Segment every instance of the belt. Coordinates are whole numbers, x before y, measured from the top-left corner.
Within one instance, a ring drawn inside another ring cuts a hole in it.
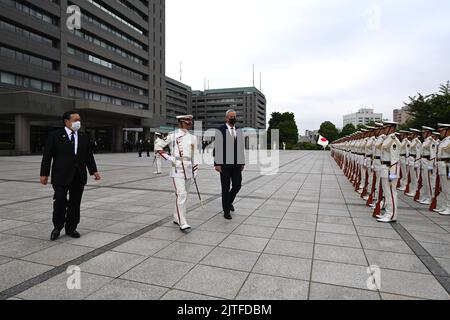
[[[430,155],[423,155],[422,158],[430,160]]]
[[[390,166],[391,164],[391,162],[389,161],[382,161],[381,164],[384,165]]]
[[[406,157],[406,154],[400,154],[400,156],[402,156]]]
[[[411,156],[415,157],[417,155],[415,154],[410,153],[410,157]]]
[[[381,160],[381,157],[379,156],[375,156],[374,159]]]
[[[450,158],[439,158],[438,161],[450,161]]]

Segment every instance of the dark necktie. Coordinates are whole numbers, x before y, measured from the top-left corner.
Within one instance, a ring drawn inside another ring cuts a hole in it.
[[[73,132],[71,133],[71,137],[70,142],[71,140],[73,154],[75,154],[75,136],[74,138],[75,133]]]
[[[233,127],[231,127],[232,132],[232,136],[234,137],[234,139],[238,138],[236,136],[235,128]]]

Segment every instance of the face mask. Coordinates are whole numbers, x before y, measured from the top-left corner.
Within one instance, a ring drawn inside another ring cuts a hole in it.
[[[231,125],[235,125],[236,123],[236,118],[230,118],[229,122]]]
[[[81,122],[79,121],[75,121],[77,122],[72,123],[72,130],[76,132],[80,130],[81,126]]]

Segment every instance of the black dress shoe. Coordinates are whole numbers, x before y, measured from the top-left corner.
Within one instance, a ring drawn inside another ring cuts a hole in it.
[[[231,220],[232,218],[231,214],[229,212],[225,212],[227,213],[224,213],[224,218],[228,220]]]
[[[55,228],[51,233],[51,238],[50,236],[51,241],[55,241],[60,235],[60,230],[59,230]]]
[[[80,238],[81,236],[79,232],[75,231],[70,232],[66,231],[66,235],[71,237],[74,238]]]
[[[235,209],[233,205],[231,203],[230,208],[231,212],[235,212]]]

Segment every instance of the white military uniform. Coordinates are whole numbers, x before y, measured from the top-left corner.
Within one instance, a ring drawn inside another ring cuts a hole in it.
[[[386,137],[382,145],[381,160],[381,167],[380,172],[383,190],[385,198],[386,210],[384,215],[378,217],[378,222],[395,222],[397,219],[398,200],[397,202],[397,190],[396,188],[399,176],[400,147],[400,143],[395,132]]]
[[[162,171],[161,156],[159,152],[157,152],[157,145],[163,144],[162,143],[163,140],[159,137],[157,137],[154,143],[154,153],[157,171],[153,173],[160,174],[162,173]]]
[[[174,217],[174,222],[180,225],[181,230],[183,230],[191,227],[186,222],[187,204],[187,200],[192,180],[196,175],[196,171],[192,170],[200,163],[199,154],[197,148],[197,140],[195,136],[189,133],[189,131],[181,129],[177,129],[176,131],[171,133],[163,140],[155,144],[155,150],[159,151],[163,158],[171,162],[170,176],[172,177],[176,195],[176,199]],[[168,145],[170,149],[170,156],[162,150]]]
[[[387,136],[383,134],[379,136],[378,136],[374,144],[373,145],[373,152],[374,158],[373,165],[373,169],[376,175],[375,193],[374,198],[374,202],[371,206],[375,207],[377,200],[381,200],[382,199],[378,199],[380,191],[381,175],[381,160],[382,146],[386,137]]]
[[[363,138],[360,143],[360,147],[359,151],[360,155],[361,178],[358,193],[362,193],[367,182],[366,179],[367,172],[366,159],[366,145],[368,141],[369,137]]]
[[[450,136],[444,139],[439,145],[438,152],[438,172],[440,180],[441,192],[439,199],[439,201],[441,204],[441,209],[439,212],[441,215],[450,216]]]
[[[421,169],[423,184],[423,188],[424,186],[422,199],[418,200],[422,204],[427,205],[431,204],[431,202],[434,196],[435,179],[434,170],[434,163],[437,153],[436,142],[431,136],[426,139],[422,145],[422,152]]]
[[[368,176],[368,188],[367,186],[368,193],[364,198],[364,200],[368,200],[370,192],[372,188],[373,180],[373,174],[374,172],[372,168],[373,156],[373,147],[376,138],[374,136],[370,136],[372,137],[369,137],[365,146],[366,162],[366,167],[368,171],[369,175]]]
[[[422,151],[422,143],[417,136],[410,144],[410,155],[409,160],[410,176],[411,180],[410,185],[410,192],[406,196],[414,197],[417,191],[418,187],[418,183],[420,176],[420,162]]]
[[[400,164],[402,176],[400,183],[399,191],[405,191],[407,186],[408,176],[408,162],[409,154],[410,142],[408,138],[407,137],[402,140],[400,147]]]

